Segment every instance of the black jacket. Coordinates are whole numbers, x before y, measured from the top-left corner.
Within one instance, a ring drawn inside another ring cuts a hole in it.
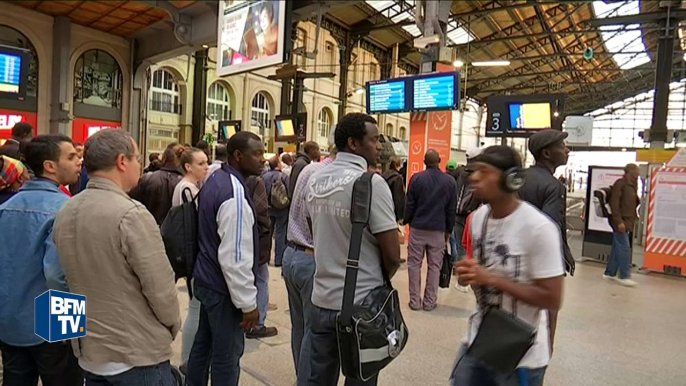
[[[575,262],[568,244],[566,229],[566,199],[567,191],[565,185],[561,183],[558,179],[554,177],[552,172],[544,166],[535,165],[525,171],[526,182],[523,188],[519,190],[519,196],[521,200],[529,202],[540,210],[549,217],[552,221],[558,225],[561,233],[566,270],[573,276],[575,267]]]
[[[393,169],[390,169],[382,175],[388,184],[392,194],[395,209],[394,209],[397,222],[404,218],[405,196],[405,187],[404,180],[401,174],[397,171]]]
[[[269,263],[270,259],[272,246],[271,233],[271,222],[269,212],[268,197],[265,182],[262,177],[253,176],[249,176],[246,182],[249,193],[253,200],[255,211],[255,217],[258,225],[259,243],[259,256],[256,256],[257,266]]]
[[[150,212],[154,217],[158,225],[161,225],[172,206],[172,198],[174,190],[176,186],[183,176],[179,169],[163,167],[158,171],[144,175],[140,180],[138,186],[129,192],[130,197],[142,203]]]
[[[9,139],[4,145],[0,147],[0,155],[3,155],[21,161],[20,147],[20,143],[13,139]]]
[[[312,160],[310,159],[308,155],[303,152],[299,152],[296,157],[291,169],[290,178],[288,189],[289,197],[293,198],[293,194],[296,183],[300,173],[306,166],[310,164]]]

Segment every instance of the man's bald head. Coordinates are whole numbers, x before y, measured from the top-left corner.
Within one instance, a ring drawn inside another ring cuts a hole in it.
[[[437,167],[440,163],[440,156],[437,151],[433,150],[429,150],[425,155],[424,162],[427,167]]]

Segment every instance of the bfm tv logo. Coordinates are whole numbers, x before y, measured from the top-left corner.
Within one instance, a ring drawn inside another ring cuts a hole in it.
[[[35,334],[49,342],[53,342],[82,337],[86,336],[86,296],[53,290],[49,290],[35,298]]]

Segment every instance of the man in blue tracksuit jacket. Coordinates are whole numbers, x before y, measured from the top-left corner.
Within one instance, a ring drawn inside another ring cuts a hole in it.
[[[264,161],[264,147],[259,137],[251,132],[240,132],[231,137],[227,145],[229,160],[206,181],[198,196],[198,230],[199,252],[193,274],[195,282],[194,294],[201,303],[199,325],[188,364],[188,386],[207,385],[208,370],[211,366],[212,385],[238,385],[240,370],[239,363],[244,349],[244,332],[254,327],[258,323],[257,296],[254,273],[255,259],[259,254],[259,239],[254,207],[245,183],[248,176],[260,175]]]

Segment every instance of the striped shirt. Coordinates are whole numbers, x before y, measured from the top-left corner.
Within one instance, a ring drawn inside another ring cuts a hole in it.
[[[308,165],[301,171],[296,184],[291,203],[287,234],[287,240],[300,246],[314,249],[314,243],[312,233],[308,224],[305,206],[305,201],[308,191],[307,187],[310,177],[316,172],[322,169],[333,162],[332,158],[328,157],[323,162],[315,162]]]

